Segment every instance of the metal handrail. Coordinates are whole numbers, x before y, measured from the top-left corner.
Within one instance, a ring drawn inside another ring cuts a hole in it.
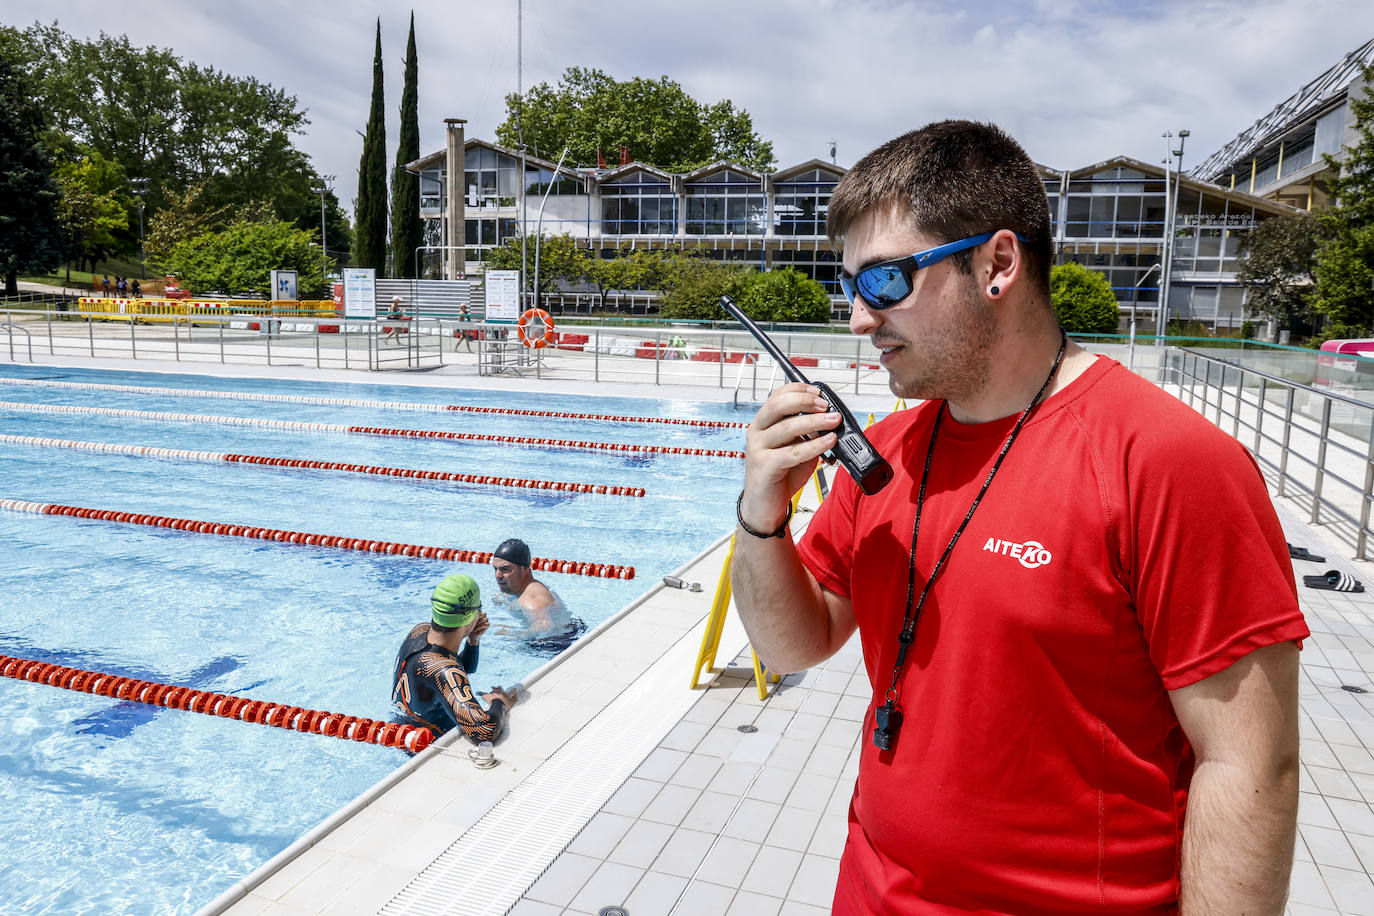
[[[1293,382],[1263,371],[1185,348],[1170,348],[1174,351],[1163,363],[1161,385],[1177,384],[1179,398],[1249,447],[1259,466],[1272,476],[1279,496],[1301,494],[1312,501],[1310,521],[1320,526],[1327,519],[1340,520],[1354,528],[1353,543],[1358,560],[1370,557],[1370,521],[1374,492],[1374,404],[1309,385]],[[1315,455],[1294,444],[1295,434],[1315,443]],[[1295,406],[1298,395],[1302,395],[1306,406],[1316,402],[1317,410],[1306,413]],[[1347,498],[1343,504],[1327,492],[1335,484]],[[1277,434],[1264,422],[1272,417],[1281,423]],[[1348,421],[1333,419],[1337,409],[1353,418]],[[1310,473],[1310,483],[1300,475]]]
[[[14,331],[21,331],[25,334],[28,352],[28,361],[32,363],[33,359],[32,336],[30,330],[20,325],[7,320],[8,321],[0,322],[0,328],[4,328],[8,332],[7,336],[8,340],[9,356],[10,361],[14,362]]]

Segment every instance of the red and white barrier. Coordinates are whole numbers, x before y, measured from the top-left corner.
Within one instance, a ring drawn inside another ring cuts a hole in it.
[[[414,479],[464,483],[480,485],[548,490],[563,492],[634,497],[645,497],[645,488],[504,477],[381,466],[368,466],[317,460],[248,455],[156,447],[8,435],[0,434],[0,442],[41,447],[63,448],[101,453],[216,463],[222,462],[241,463],[296,469],[330,470]]]
[[[448,561],[488,564],[494,553],[457,548],[420,545],[216,522],[8,499],[0,499],[0,509],[33,514],[66,516],[246,538]],[[536,570],[604,578],[634,579],[635,567],[533,557],[530,566]]]
[[[33,682],[115,699],[166,707],[348,740],[405,749],[415,753],[432,743],[433,736],[427,728],[339,714],[125,677],[38,661],[0,655],[0,676]]]
[[[300,421],[285,421],[260,418],[246,418],[70,405],[44,405],[19,402],[0,402],[0,409],[44,413],[61,413],[128,417],[147,420],[212,423],[222,425],[404,437],[493,442],[534,447],[546,447],[638,453],[685,455],[705,457],[744,458],[742,451],[572,440],[492,435],[430,430],[353,426]]]
[[[597,414],[449,404],[436,404],[262,393],[185,389],[170,387],[121,385],[75,382],[45,379],[0,378],[0,384],[8,384],[83,390],[99,390],[167,396],[186,396],[190,397],[389,409],[424,412],[462,412],[627,423],[649,423],[714,428],[745,428],[747,424],[730,421]]]

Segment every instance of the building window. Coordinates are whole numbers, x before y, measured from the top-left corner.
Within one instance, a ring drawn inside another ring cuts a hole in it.
[[[419,178],[420,210],[437,210],[443,208],[445,201],[444,193],[445,169],[426,169],[421,171]]]
[[[650,173],[638,172],[625,179],[602,186],[602,233],[608,235],[676,235],[677,204],[668,181]]]
[[[839,262],[835,252],[826,249],[800,251],[784,250],[775,251],[772,255],[772,265],[774,269],[792,267],[820,283],[829,295],[838,296],[841,292],[838,281]]]
[[[515,158],[485,147],[476,147],[465,152],[465,191],[467,207],[478,209],[489,209],[514,206],[517,189],[516,176],[518,163]]]
[[[775,235],[783,236],[825,236],[826,224],[829,202],[838,178],[831,173],[816,169],[776,184],[773,221]]]
[[[759,180],[733,171],[723,170],[687,185],[686,233],[690,235],[764,235],[766,212],[766,200]]]

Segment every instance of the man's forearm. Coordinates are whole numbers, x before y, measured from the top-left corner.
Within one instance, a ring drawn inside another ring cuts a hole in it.
[[[830,615],[821,589],[803,565],[790,538],[761,540],[737,531],[731,576],[734,598],[753,649],[771,670],[779,672],[801,671],[831,656],[849,635],[845,632],[837,645]]]
[[[1298,797],[1298,766],[1295,758],[1291,763],[1262,774],[1222,762],[1200,763],[1192,779],[1187,803],[1181,867],[1182,893],[1182,916],[1211,916],[1215,914],[1248,914],[1262,916],[1283,913],[1292,868]]]

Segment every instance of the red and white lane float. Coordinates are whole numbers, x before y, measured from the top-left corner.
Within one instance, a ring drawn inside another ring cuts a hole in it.
[[[425,728],[228,695],[168,684],[118,676],[33,660],[0,655],[0,676],[33,682],[115,699],[188,711],[303,732],[419,752],[433,741],[432,733]]]
[[[29,412],[119,416],[154,421],[195,422],[223,425],[387,436],[493,442],[532,447],[541,447],[649,454],[661,454],[742,459],[745,452],[737,450],[709,449],[591,441],[509,436],[430,430],[353,426],[300,421],[285,421],[260,418],[248,418],[68,405],[47,405],[18,402],[0,401],[0,409]]]
[[[65,516],[189,531],[200,533],[360,551],[383,554],[481,564],[489,563],[494,553],[450,547],[430,546],[217,522],[0,498],[0,509],[40,515]],[[635,577],[635,567],[628,566],[534,557],[529,565],[536,570],[594,577],[630,580]]]
[[[711,428],[746,428],[747,424],[733,421],[717,421],[688,418],[670,418],[624,415],[607,415],[561,411],[536,410],[451,404],[437,404],[279,394],[188,389],[169,387],[87,383],[45,379],[0,378],[0,384],[7,384],[85,390],[98,390],[166,396],[185,396],[190,397],[389,409],[406,411],[435,412],[455,411],[477,413],[625,423],[649,423]]]
[[[112,443],[101,443],[38,437],[17,436],[0,434],[0,443],[71,449],[114,454],[215,463],[222,462],[241,463],[295,469],[329,470],[403,478],[586,494],[643,497],[646,493],[644,488],[493,476],[381,466],[370,466],[315,460],[186,450]]]

